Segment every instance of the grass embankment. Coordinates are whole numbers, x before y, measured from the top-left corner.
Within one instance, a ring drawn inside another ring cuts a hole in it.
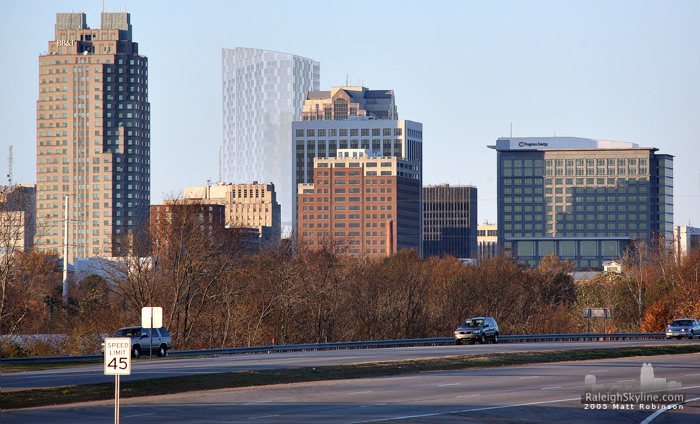
[[[532,352],[498,353],[486,355],[464,355],[440,358],[333,366],[311,367],[273,370],[247,371],[183,376],[121,382],[120,398],[126,398],[180,393],[193,391],[260,386],[278,384],[365,378],[436,371],[444,371],[532,364],[641,356],[696,353],[700,352],[700,344],[687,345],[567,350]],[[73,386],[48,389],[37,389],[2,393],[0,400],[0,409],[13,409],[81,402],[114,399],[114,382]]]

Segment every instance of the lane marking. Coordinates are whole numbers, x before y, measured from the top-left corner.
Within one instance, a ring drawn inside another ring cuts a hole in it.
[[[124,416],[122,416],[123,418],[127,418],[143,416],[153,415],[156,413],[142,413],[144,414],[139,414]]]
[[[458,396],[458,398],[465,398],[469,397],[480,396],[480,394],[473,394],[469,395],[466,395]]]
[[[525,379],[538,378],[541,376],[527,376],[523,377],[520,377],[520,379]]]
[[[700,376],[700,373],[696,373],[694,374],[687,374],[684,376]]]
[[[356,392],[348,393],[348,395],[363,394],[368,393],[372,393],[372,391],[359,391],[361,392]]]
[[[606,369],[604,370],[600,370],[588,371],[591,373],[603,372],[607,372],[610,371]]]
[[[250,402],[243,403],[243,405],[254,405],[266,403],[270,403],[273,401],[267,400],[266,401]]]
[[[273,415],[259,416],[251,417],[247,418],[250,420],[259,419],[267,418],[278,417],[281,416],[278,414],[277,415]]]
[[[461,385],[461,383],[450,383],[448,384],[441,384],[437,386],[439,387],[452,386]]]
[[[674,404],[668,405],[662,408],[655,412],[639,424],[648,424],[650,423],[656,418],[660,415],[668,410],[673,409],[676,407],[693,401],[700,400],[700,396],[696,398],[690,399],[683,402],[681,402]]]
[[[556,386],[552,387],[547,387],[541,388],[541,390],[545,390],[558,389],[562,388],[562,386]]]
[[[442,415],[458,414],[459,413],[484,411],[489,410],[503,409],[517,407],[534,405],[563,402],[579,400],[580,402],[580,396],[575,398],[563,399],[557,400],[526,403],[514,405],[507,405],[487,407],[442,412],[405,416],[386,418],[364,421],[355,422],[350,424],[368,423],[377,422],[383,422],[397,420],[413,419],[430,417]]]
[[[379,403],[379,404],[361,405],[360,408],[372,407],[381,406],[385,406],[388,404],[384,403]]]
[[[624,380],[619,380],[616,382],[630,382],[637,381],[637,379],[628,379]]]

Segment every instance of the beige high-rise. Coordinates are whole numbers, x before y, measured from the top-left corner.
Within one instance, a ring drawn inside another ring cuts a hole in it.
[[[224,205],[226,210],[225,217],[227,227],[246,227],[258,229],[261,237],[261,247],[266,248],[273,248],[278,245],[281,237],[281,208],[276,198],[275,184],[261,184],[255,181],[251,184],[221,184],[210,186],[185,187],[184,199],[195,199],[200,200],[204,203],[210,203]]]
[[[113,240],[120,236],[148,223],[150,200],[150,105],[148,101],[148,59],[138,54],[138,45],[133,41],[129,13],[101,13],[101,29],[92,29],[87,25],[85,13],[58,13],[55,28],[55,40],[48,42],[48,51],[39,57],[39,97],[37,103],[37,226],[36,247],[40,250],[62,254],[64,233],[64,197],[69,196],[69,244],[71,257],[111,256],[119,253],[113,252]]]

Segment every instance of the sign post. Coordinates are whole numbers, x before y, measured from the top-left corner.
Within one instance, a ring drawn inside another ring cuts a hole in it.
[[[583,317],[588,319],[588,332],[590,335],[590,318],[602,318],[604,323],[604,333],[606,333],[606,319],[611,318],[610,308],[583,308]]]
[[[120,383],[120,375],[131,375],[131,338],[125,337],[105,338],[104,358],[105,356],[104,375],[115,375],[115,412],[114,414],[115,424],[119,424],[119,405]]]
[[[150,337],[149,344],[149,358],[152,358],[152,348],[153,328],[162,328],[162,307],[142,307],[142,328],[149,328],[149,333]]]

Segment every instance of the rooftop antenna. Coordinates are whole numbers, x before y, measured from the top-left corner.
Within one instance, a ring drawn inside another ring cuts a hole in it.
[[[512,128],[512,120],[510,123],[510,137],[511,139],[513,135]]]
[[[8,175],[7,173],[8,181],[8,185],[12,187],[12,176],[13,170],[12,172],[13,158],[13,147],[11,144],[9,147],[8,168]]]
[[[345,85],[346,87],[350,85],[347,84],[349,84],[348,79],[349,81],[349,74],[346,74],[346,83]]]

